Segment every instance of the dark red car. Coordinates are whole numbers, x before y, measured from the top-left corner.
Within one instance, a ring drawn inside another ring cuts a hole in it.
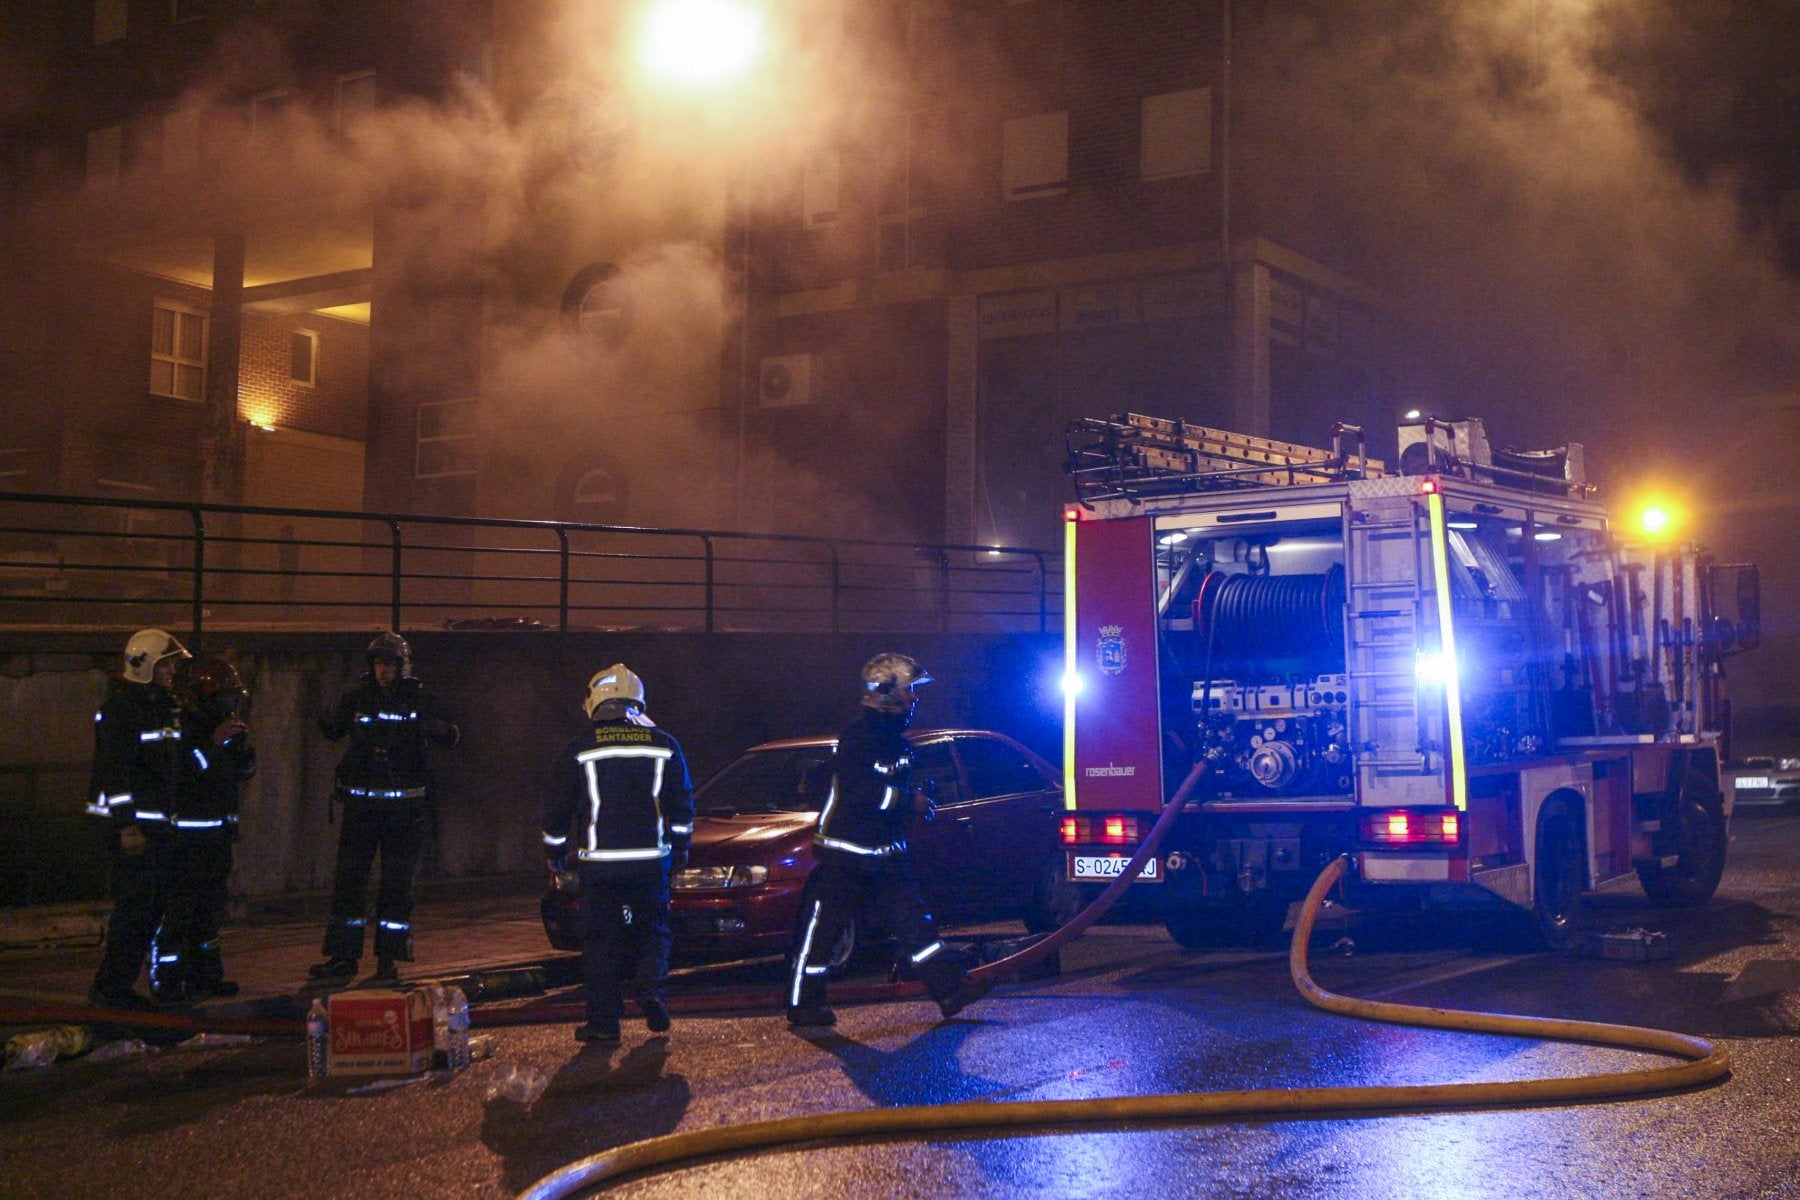
[[[938,810],[933,821],[915,820],[908,834],[917,877],[935,916],[950,920],[1019,916],[1032,931],[1055,928],[1075,913],[1081,900],[1077,886],[1067,881],[1061,836],[1062,792],[1056,772],[1042,758],[1005,735],[979,730],[928,730],[907,734],[914,747],[914,783],[934,792]],[[672,878],[672,915],[676,955],[686,958],[729,958],[786,953],[813,868],[811,838],[829,782],[836,738],[827,736],[764,743],[740,755],[695,791],[697,816],[689,864]],[[577,898],[552,891],[543,900],[543,914],[550,942],[559,949],[579,950]],[[847,960],[858,942],[881,936],[860,922],[833,953],[834,965]]]

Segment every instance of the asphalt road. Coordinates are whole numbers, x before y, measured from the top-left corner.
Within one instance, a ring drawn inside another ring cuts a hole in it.
[[[1010,986],[950,1023],[921,1001],[843,1009],[835,1032],[802,1040],[777,1016],[682,1019],[665,1041],[630,1025],[620,1048],[579,1048],[566,1025],[498,1029],[494,1054],[458,1076],[358,1092],[305,1086],[300,1045],[277,1041],[170,1049],[126,1063],[74,1062],[0,1077],[0,1196],[329,1197],[510,1196],[563,1163],[638,1138],[735,1122],[875,1106],[1097,1097],[1189,1090],[1501,1080],[1634,1068],[1659,1060],[1627,1051],[1374,1025],[1312,1010],[1294,993],[1280,948],[1209,953],[1179,950],[1155,926],[1107,925],[1066,952],[1062,978]],[[614,1196],[956,1197],[961,1196],[1431,1197],[1435,1200],[1657,1197],[1800,1197],[1800,926],[1800,816],[1741,816],[1724,888],[1704,911],[1659,912],[1632,889],[1592,898],[1589,923],[1665,929],[1676,951],[1669,962],[1627,963],[1479,948],[1453,925],[1369,925],[1352,931],[1354,952],[1315,951],[1314,976],[1330,990],[1414,1003],[1650,1025],[1723,1040],[1734,1058],[1731,1080],[1690,1094],[1558,1108],[1251,1121],[815,1147],[716,1160],[613,1186]],[[529,1106],[489,1092],[504,1071],[538,1072],[548,1086]],[[746,966],[728,977],[771,985],[774,968]]]

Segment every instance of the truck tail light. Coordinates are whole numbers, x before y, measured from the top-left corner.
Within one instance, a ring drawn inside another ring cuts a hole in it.
[[[1459,814],[1454,810],[1389,809],[1366,812],[1362,819],[1362,840],[1367,844],[1391,846],[1410,845],[1457,845],[1460,840]]]
[[[1142,842],[1146,826],[1142,817],[1134,814],[1109,814],[1097,816],[1079,815],[1064,816],[1061,823],[1062,842],[1067,845],[1099,844],[1106,845],[1135,845]]]

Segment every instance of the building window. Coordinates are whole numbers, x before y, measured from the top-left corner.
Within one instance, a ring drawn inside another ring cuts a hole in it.
[[[197,20],[205,15],[206,6],[203,0],[169,0],[170,20],[172,24]]]
[[[316,385],[319,345],[319,336],[315,331],[295,330],[290,334],[290,379],[297,386],[310,388]]]
[[[271,145],[292,97],[285,89],[265,93],[251,99],[248,106],[249,131],[252,144]]]
[[[121,169],[138,178],[159,173],[163,166],[164,121],[159,115],[145,115],[131,119],[124,128]]]
[[[123,127],[115,125],[89,132],[87,142],[86,167],[86,182],[91,187],[108,187],[116,185],[119,179],[123,145]]]
[[[803,183],[803,221],[805,228],[812,229],[836,224],[839,216],[840,196],[840,154],[835,148],[815,154],[806,165]]]
[[[1009,200],[1066,194],[1068,181],[1068,112],[1053,112],[1004,121],[1002,133],[1002,181],[1004,198]]]
[[[477,462],[478,402],[472,398],[446,401],[421,403],[417,409],[415,478],[424,479],[475,475]]]
[[[1210,170],[1211,104],[1210,89],[1190,89],[1146,97],[1142,103],[1140,165],[1142,178],[1147,180],[1197,175]]]
[[[347,134],[361,118],[373,112],[376,105],[377,76],[372,70],[338,77],[336,84],[335,107],[334,116],[336,133]]]
[[[200,156],[201,118],[200,108],[191,106],[179,109],[166,115],[162,120],[161,141],[161,153],[162,167],[165,172],[177,174],[191,172],[198,168]]]
[[[206,370],[207,316],[198,310],[167,301],[154,302],[149,391],[153,394],[195,401],[204,400]]]
[[[128,0],[96,0],[94,7],[94,19],[93,40],[96,45],[108,44],[125,38],[128,32]]]

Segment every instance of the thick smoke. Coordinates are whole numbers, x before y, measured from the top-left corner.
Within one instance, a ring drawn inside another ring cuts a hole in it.
[[[1479,4],[1426,0],[1417,4],[1270,6],[1268,19],[1248,28],[1240,85],[1247,140],[1269,152],[1244,173],[1248,205],[1278,226],[1305,230],[1327,250],[1352,250],[1355,270],[1385,291],[1415,333],[1395,356],[1406,399],[1446,416],[1482,415],[1496,440],[1529,446],[1581,440],[1608,499],[1622,503],[1650,487],[1686,501],[1698,536],[1729,558],[1761,562],[1772,643],[1741,668],[1770,699],[1799,662],[1800,580],[1794,569],[1799,491],[1783,458],[1800,439],[1800,289],[1780,271],[1766,234],[1744,216],[1742,180],[1727,161],[1705,172],[1678,161],[1668,130],[1651,119],[1667,99],[1625,65],[1646,47],[1678,42],[1681,31],[1657,5],[1501,0]]]

